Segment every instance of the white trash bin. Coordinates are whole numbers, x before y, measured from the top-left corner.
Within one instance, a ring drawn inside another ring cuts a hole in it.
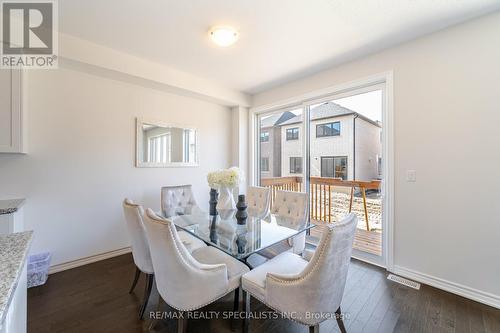
[[[46,283],[48,277],[48,273],[50,265],[51,257],[51,252],[39,253],[41,254],[30,255],[28,260],[27,275],[28,283],[28,288],[34,287],[42,285]]]

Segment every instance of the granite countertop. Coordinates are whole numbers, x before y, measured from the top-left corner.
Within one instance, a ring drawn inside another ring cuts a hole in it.
[[[16,288],[27,257],[31,242],[33,233],[33,231],[26,231],[24,232],[16,233],[4,235],[0,235],[0,327],[2,326]]]
[[[8,200],[0,200],[0,215],[5,214],[10,214],[14,213],[24,204],[25,200],[26,199],[10,199]]]

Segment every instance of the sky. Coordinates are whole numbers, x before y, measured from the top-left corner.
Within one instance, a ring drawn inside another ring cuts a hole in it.
[[[361,94],[339,99],[333,101],[344,107],[348,108],[361,114],[373,120],[382,121],[382,91],[380,90],[370,92]]]

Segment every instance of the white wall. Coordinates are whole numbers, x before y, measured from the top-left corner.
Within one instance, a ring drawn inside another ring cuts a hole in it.
[[[245,183],[240,185],[240,193],[242,194],[246,192],[246,187],[248,184],[249,169],[248,148],[248,130],[249,126],[248,122],[249,116],[247,107],[234,107],[231,109],[232,113],[232,122],[231,126],[232,130],[231,144],[232,166],[237,166],[244,172]]]
[[[129,240],[124,224],[121,203],[124,198],[128,197],[156,210],[159,210],[160,186],[165,185],[192,183],[197,199],[202,206],[208,201],[208,189],[205,178],[208,171],[228,167],[231,163],[231,112],[229,108],[188,97],[184,97],[124,82],[87,74],[72,69],[60,68],[56,70],[37,70],[27,71],[26,84],[27,109],[29,113],[28,127],[30,152],[26,155],[0,154],[0,195],[26,197],[25,216],[25,227],[36,231],[31,252],[48,251],[53,252],[53,265],[129,246]],[[200,166],[195,168],[134,168],[135,144],[135,120],[138,116],[198,127],[200,137]]]
[[[390,70],[394,70],[395,186],[395,265],[404,270],[411,270],[416,276],[427,277],[436,284],[441,281],[450,289],[476,296],[500,307],[500,206],[497,198],[500,185],[500,138],[498,127],[500,120],[500,12],[433,34],[371,56],[320,73],[254,96],[254,106],[263,105],[327,87],[336,85]],[[409,183],[404,180],[407,169],[417,170],[417,182]]]

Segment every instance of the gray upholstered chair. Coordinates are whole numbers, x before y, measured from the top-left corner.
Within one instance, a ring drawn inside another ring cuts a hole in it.
[[[304,227],[308,222],[308,197],[306,193],[289,191],[277,191],[271,212],[274,216],[278,225],[284,226],[297,230]],[[290,239],[281,242],[259,252],[259,254],[267,258],[272,258],[281,253],[287,251],[291,251],[296,254],[300,254],[304,251],[305,245],[306,233],[305,231]]]
[[[196,310],[217,300],[230,292],[235,291],[235,310],[237,310],[239,291],[241,276],[250,270],[246,265],[215,248],[209,246],[197,249],[191,253],[186,249],[179,237],[175,225],[169,220],[156,215],[152,210],[147,209],[145,219],[145,226],[149,241],[157,288],[161,298],[170,306],[182,312]],[[182,332],[187,324],[184,317],[179,315],[178,331]]]
[[[143,221],[144,213],[142,206],[136,204],[131,200],[125,199],[123,203],[124,214],[129,235],[131,239],[132,254],[136,269],[134,279],[131,287],[128,293],[132,293],[142,272],[146,275],[146,282],[143,303],[139,312],[139,317],[142,319],[147,306],[153,283],[154,276],[154,272],[149,245],[145,230]],[[195,250],[201,247],[206,247],[205,243],[185,232],[180,232],[181,239],[185,246],[191,251]]]
[[[193,195],[192,189],[192,185],[180,185],[178,186],[168,186],[162,187],[161,192],[161,208],[163,216],[168,217],[179,215],[191,214],[199,208]]]
[[[332,224],[325,228],[317,248],[310,261],[290,252],[284,252],[242,276],[242,285],[245,311],[250,311],[250,295],[256,298],[273,309],[284,314],[294,313],[294,320],[310,327],[310,332],[318,332],[320,323],[329,317],[327,316],[311,316],[306,314],[315,313],[331,314],[335,312],[337,321],[341,332],[345,332],[340,307],[344,291],[352,251],[352,247],[358,218],[351,212],[341,222]],[[245,320],[244,331],[248,331],[248,320]]]
[[[249,215],[255,217],[262,218],[266,217],[269,213],[270,209],[270,188],[264,187],[248,187],[246,195],[247,205],[248,206],[247,211]]]

